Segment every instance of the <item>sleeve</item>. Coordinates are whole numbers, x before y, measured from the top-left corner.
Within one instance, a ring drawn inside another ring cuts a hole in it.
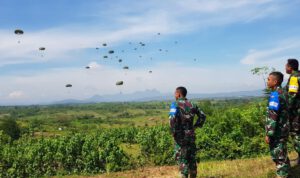
[[[175,136],[176,126],[176,119],[177,119],[176,117],[178,110],[176,102],[173,102],[170,107],[169,118],[169,122],[172,135]]]
[[[197,119],[195,124],[194,126],[195,128],[199,127],[199,128],[203,127],[204,124],[206,120],[206,116],[202,110],[196,106],[195,109],[196,114],[195,112],[196,116],[197,114]]]
[[[300,77],[299,76],[295,77],[297,76],[291,76],[288,81],[288,84],[286,89],[288,93],[289,102],[291,105],[292,106],[294,105],[296,100],[297,100],[297,96],[299,91],[300,79]]]
[[[272,92],[270,96],[268,107],[268,112],[267,114],[265,127],[266,133],[267,136],[272,137],[275,135],[275,130],[278,124],[279,120],[279,114],[282,102],[283,102],[283,99],[281,98],[279,98],[279,96],[277,92]]]

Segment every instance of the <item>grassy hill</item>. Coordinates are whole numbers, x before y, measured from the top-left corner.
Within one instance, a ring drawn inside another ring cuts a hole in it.
[[[269,156],[264,157],[248,159],[241,159],[229,161],[230,160],[220,161],[216,161],[200,162],[198,165],[198,177],[201,178],[271,178],[276,177],[275,172],[275,165]],[[177,166],[163,166],[161,167],[147,167],[135,170],[106,174],[91,176],[64,176],[64,178],[74,177],[77,178],[140,178],[159,178],[157,177],[166,178],[174,178],[179,177],[178,170]],[[291,152],[290,156],[292,168],[291,169],[291,178],[300,178],[300,166],[295,166],[297,154]],[[59,178],[58,176],[54,178]]]

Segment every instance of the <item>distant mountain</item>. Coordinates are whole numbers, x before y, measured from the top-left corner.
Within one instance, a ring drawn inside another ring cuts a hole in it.
[[[54,104],[75,104],[90,103],[111,102],[133,102],[154,101],[158,101],[173,100],[174,98],[173,94],[164,94],[154,89],[152,90],[140,91],[128,94],[122,94],[122,93],[111,95],[96,95],[90,98],[83,100],[76,100],[72,99],[64,100],[53,103]],[[256,90],[254,91],[249,91],[227,92],[222,93],[200,94],[188,94],[188,98],[193,99],[215,99],[236,98],[255,97],[259,97],[263,96],[263,91],[261,90]]]

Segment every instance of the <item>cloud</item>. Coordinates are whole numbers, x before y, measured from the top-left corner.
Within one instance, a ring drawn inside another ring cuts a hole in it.
[[[115,46],[122,42],[130,40],[133,41],[143,39],[153,39],[153,36],[158,32],[169,35],[188,32],[199,29],[230,24],[240,22],[247,22],[274,15],[274,13],[279,14],[284,11],[282,6],[283,2],[279,2],[270,0],[244,0],[238,1],[229,0],[225,1],[221,0],[209,1],[188,0],[183,2],[179,1],[175,2],[170,0],[165,2],[155,0],[153,1],[132,3],[130,8],[122,3],[112,6],[107,11],[101,7],[102,11],[97,8],[90,12],[77,12],[86,15],[90,14],[94,22],[87,23],[83,22],[80,23],[68,22],[63,26],[59,26],[46,29],[36,29],[33,31],[27,31],[20,37],[15,36],[11,31],[0,29],[0,66],[11,64],[40,62],[41,58],[38,51],[39,47],[44,46],[47,48],[45,54],[44,60],[65,60],[78,57],[73,52],[93,48],[103,42],[107,42],[111,45]],[[17,43],[19,37],[21,41],[21,45]]]
[[[22,99],[26,96],[25,95],[23,91],[14,91],[10,93],[9,92],[8,98],[11,99]]]
[[[126,72],[120,68],[113,68],[105,66],[91,70],[87,70],[80,68],[66,69],[55,69],[44,71],[43,73],[26,76],[0,76],[0,82],[7,84],[1,87],[1,93],[12,93],[12,91],[22,91],[22,93],[18,92],[14,92],[13,96],[22,96],[25,92],[27,98],[21,98],[16,102],[10,98],[0,97],[1,104],[14,103],[24,103],[31,104],[54,101],[72,98],[75,99],[83,99],[88,98],[94,95],[100,95],[115,94],[120,92],[125,93],[131,93],[135,91],[143,91],[149,89],[156,89],[164,93],[168,93],[173,92],[174,88],[182,85],[187,87],[191,93],[207,93],[224,92],[259,89],[263,87],[263,83],[256,76],[252,76],[248,68],[239,68],[235,69],[222,67],[223,68],[206,69],[194,66],[186,66],[182,63],[161,63],[151,69],[154,73],[150,74],[145,69],[132,69]],[[116,81],[124,80],[124,85],[120,87],[115,86]],[[68,83],[72,84],[73,88],[67,88],[64,86]],[[226,73],[226,77],[222,74]]]
[[[246,56],[239,61],[243,64],[248,65],[259,65],[277,63],[275,62],[281,60],[285,60],[290,57],[291,57],[300,46],[300,44],[298,40],[283,40],[277,44],[276,44],[271,48],[262,50],[250,49],[246,55]]]

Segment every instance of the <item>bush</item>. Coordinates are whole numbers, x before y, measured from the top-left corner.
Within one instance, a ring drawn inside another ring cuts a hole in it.
[[[20,136],[20,129],[15,119],[7,118],[5,118],[0,120],[0,132],[2,129],[3,133],[4,133],[9,136],[14,140],[18,139]]]

